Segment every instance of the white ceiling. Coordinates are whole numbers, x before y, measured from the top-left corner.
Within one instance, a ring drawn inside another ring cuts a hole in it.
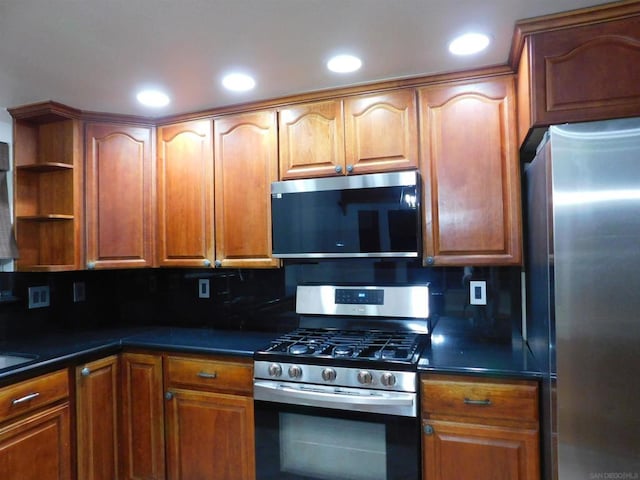
[[[46,100],[54,100],[84,110],[153,116],[162,116],[335,87],[506,63],[516,20],[603,3],[596,0],[0,0],[0,109]],[[491,34],[492,43],[487,51],[475,57],[455,58],[447,52],[447,44],[455,36],[470,29]],[[219,85],[222,75],[234,69],[241,69],[255,76],[258,86],[249,93],[228,93]],[[359,72],[339,75],[327,71],[325,64],[331,55],[343,52],[354,53],[362,58],[363,66]],[[138,105],[135,99],[136,92],[144,86],[158,86],[170,94],[172,101],[169,106],[156,110]]]

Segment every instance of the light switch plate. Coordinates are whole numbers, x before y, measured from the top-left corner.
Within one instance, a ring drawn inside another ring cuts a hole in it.
[[[210,298],[210,283],[209,279],[199,279],[198,282],[198,294],[199,298]]]
[[[46,307],[50,306],[50,301],[49,294],[50,296],[49,286],[40,286],[36,287],[28,287],[28,308],[30,309]]]
[[[469,281],[470,295],[470,305],[486,305],[486,281]]]

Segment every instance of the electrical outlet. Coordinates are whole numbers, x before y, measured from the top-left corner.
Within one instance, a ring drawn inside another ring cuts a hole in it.
[[[470,305],[486,305],[487,302],[486,297],[486,281],[469,281],[470,295]]]
[[[73,301],[74,303],[83,302],[86,300],[86,292],[85,283],[83,282],[73,282]]]
[[[198,294],[199,298],[210,298],[210,283],[209,279],[199,279],[198,282]]]
[[[28,298],[29,296],[28,307],[30,309],[48,307],[50,304],[50,293],[49,286],[40,286],[36,287],[28,287]]]

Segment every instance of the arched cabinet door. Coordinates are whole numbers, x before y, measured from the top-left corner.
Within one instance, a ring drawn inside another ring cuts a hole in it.
[[[155,210],[153,192],[155,169],[152,159],[152,127],[97,123],[89,123],[86,128],[86,177],[87,265],[88,269],[149,267],[153,265],[153,247]]]
[[[424,242],[424,259],[430,265],[519,265],[522,259],[521,234],[521,207],[518,152],[516,140],[515,93],[513,76],[506,76],[479,81],[420,88],[419,93],[421,120],[421,170],[423,182]]]
[[[271,183],[277,180],[278,174],[276,111],[268,110],[218,118],[214,120],[214,164],[215,218],[216,232],[215,247],[216,251],[215,266],[220,267],[245,268],[266,268],[279,266],[279,261],[272,256],[271,212],[270,191]]]

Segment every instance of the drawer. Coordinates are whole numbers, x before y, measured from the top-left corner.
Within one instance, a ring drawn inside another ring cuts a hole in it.
[[[182,387],[234,393],[244,393],[251,394],[253,389],[253,368],[251,363],[245,363],[232,361],[170,356],[166,360],[167,383],[169,387]]]
[[[4,387],[0,391],[0,422],[35,410],[39,408],[68,397],[69,395],[69,380],[67,370],[61,370],[56,372],[44,375],[18,383]]]
[[[422,377],[421,384],[422,412],[429,417],[457,416],[538,422],[538,387],[536,382],[520,380],[500,380],[458,376],[433,376]]]

